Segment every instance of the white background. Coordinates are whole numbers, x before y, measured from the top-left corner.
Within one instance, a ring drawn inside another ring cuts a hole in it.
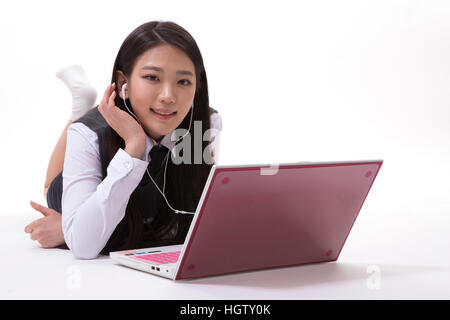
[[[287,162],[305,160],[329,161],[334,160],[384,159],[385,163],[376,184],[377,188],[383,188],[376,197],[388,197],[392,208],[401,209],[405,203],[413,202],[418,211],[435,201],[449,210],[450,108],[450,4],[444,1],[230,1],[217,3],[213,1],[15,1],[0,10],[0,31],[2,40],[0,90],[3,114],[0,132],[3,141],[0,171],[3,202],[2,214],[14,214],[28,208],[27,200],[44,201],[43,186],[49,157],[70,114],[71,97],[67,87],[53,75],[60,68],[73,63],[81,64],[98,92],[97,104],[110,80],[114,59],[125,37],[138,25],[151,20],[171,20],[185,27],[195,38],[202,52],[209,82],[211,106],[219,110],[223,118],[223,130],[220,163]]]
[[[198,1],[78,1],[11,1],[3,3],[0,12],[0,29],[1,49],[0,70],[1,126],[0,188],[2,221],[13,221],[15,217],[40,218],[28,205],[29,199],[45,205],[43,188],[48,161],[54,146],[70,115],[71,97],[67,87],[53,75],[60,68],[73,63],[81,64],[98,92],[97,104],[110,80],[114,59],[125,37],[140,24],[153,20],[171,20],[186,28],[196,40],[202,52],[209,84],[210,104],[221,113],[223,121],[220,157],[220,164],[382,159],[384,163],[349,239],[343,254],[368,263],[411,263],[449,265],[450,193],[450,3],[446,1]],[[11,230],[4,222],[1,231]]]

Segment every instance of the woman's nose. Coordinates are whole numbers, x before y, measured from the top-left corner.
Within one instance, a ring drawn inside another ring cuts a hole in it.
[[[169,85],[165,85],[167,86],[163,86],[159,96],[160,101],[168,104],[177,102],[176,101],[176,99],[173,88]]]

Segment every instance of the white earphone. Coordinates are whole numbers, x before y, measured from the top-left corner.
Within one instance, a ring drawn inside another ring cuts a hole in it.
[[[175,209],[170,205],[164,193],[165,189],[166,173],[169,156],[176,143],[181,139],[183,138],[189,133],[191,126],[193,116],[193,112],[194,104],[192,104],[191,109],[191,115],[190,120],[189,127],[186,133],[175,141],[174,146],[170,149],[165,158],[165,165],[163,183],[163,191],[161,191],[157,184],[153,179],[150,174],[147,167],[146,171],[149,177],[156,187],[165,200],[169,208],[173,210],[175,213],[186,214],[195,214],[195,212],[189,212],[181,210]],[[127,87],[127,83],[124,83],[121,88],[122,96],[126,109],[128,110],[130,114],[132,114],[142,127],[142,124],[137,117],[128,107],[126,103],[125,94],[125,88]],[[146,156],[146,160],[148,161],[148,153]]]
[[[127,109],[129,112],[130,113],[134,116],[137,121],[142,125],[141,123],[136,116],[128,107],[126,103],[125,94],[125,88],[127,87],[127,83],[124,83],[121,89],[122,95],[123,100]]]

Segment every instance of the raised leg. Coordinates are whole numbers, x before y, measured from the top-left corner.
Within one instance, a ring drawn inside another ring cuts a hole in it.
[[[66,147],[67,135],[67,130],[68,126],[72,123],[72,120],[69,120],[64,129],[60,137],[59,138],[50,158],[47,170],[45,182],[44,187],[44,196],[46,199],[48,188],[53,180],[63,169],[64,160]]]
[[[69,120],[59,138],[50,158],[47,170],[44,186],[44,195],[46,199],[48,188],[53,180],[63,169],[67,137],[67,130],[70,124],[81,117],[89,111],[95,104],[97,93],[94,87],[89,82],[84,72],[83,68],[79,65],[71,65],[58,70],[55,74],[55,76],[63,81],[72,94],[72,105],[71,109],[72,113]]]

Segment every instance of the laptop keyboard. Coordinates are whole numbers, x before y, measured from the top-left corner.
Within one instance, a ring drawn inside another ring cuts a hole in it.
[[[141,255],[133,257],[135,258],[150,261],[153,263],[162,264],[166,264],[173,263],[177,262],[179,256],[181,252],[182,251],[176,251],[174,252],[168,252],[153,254]]]

